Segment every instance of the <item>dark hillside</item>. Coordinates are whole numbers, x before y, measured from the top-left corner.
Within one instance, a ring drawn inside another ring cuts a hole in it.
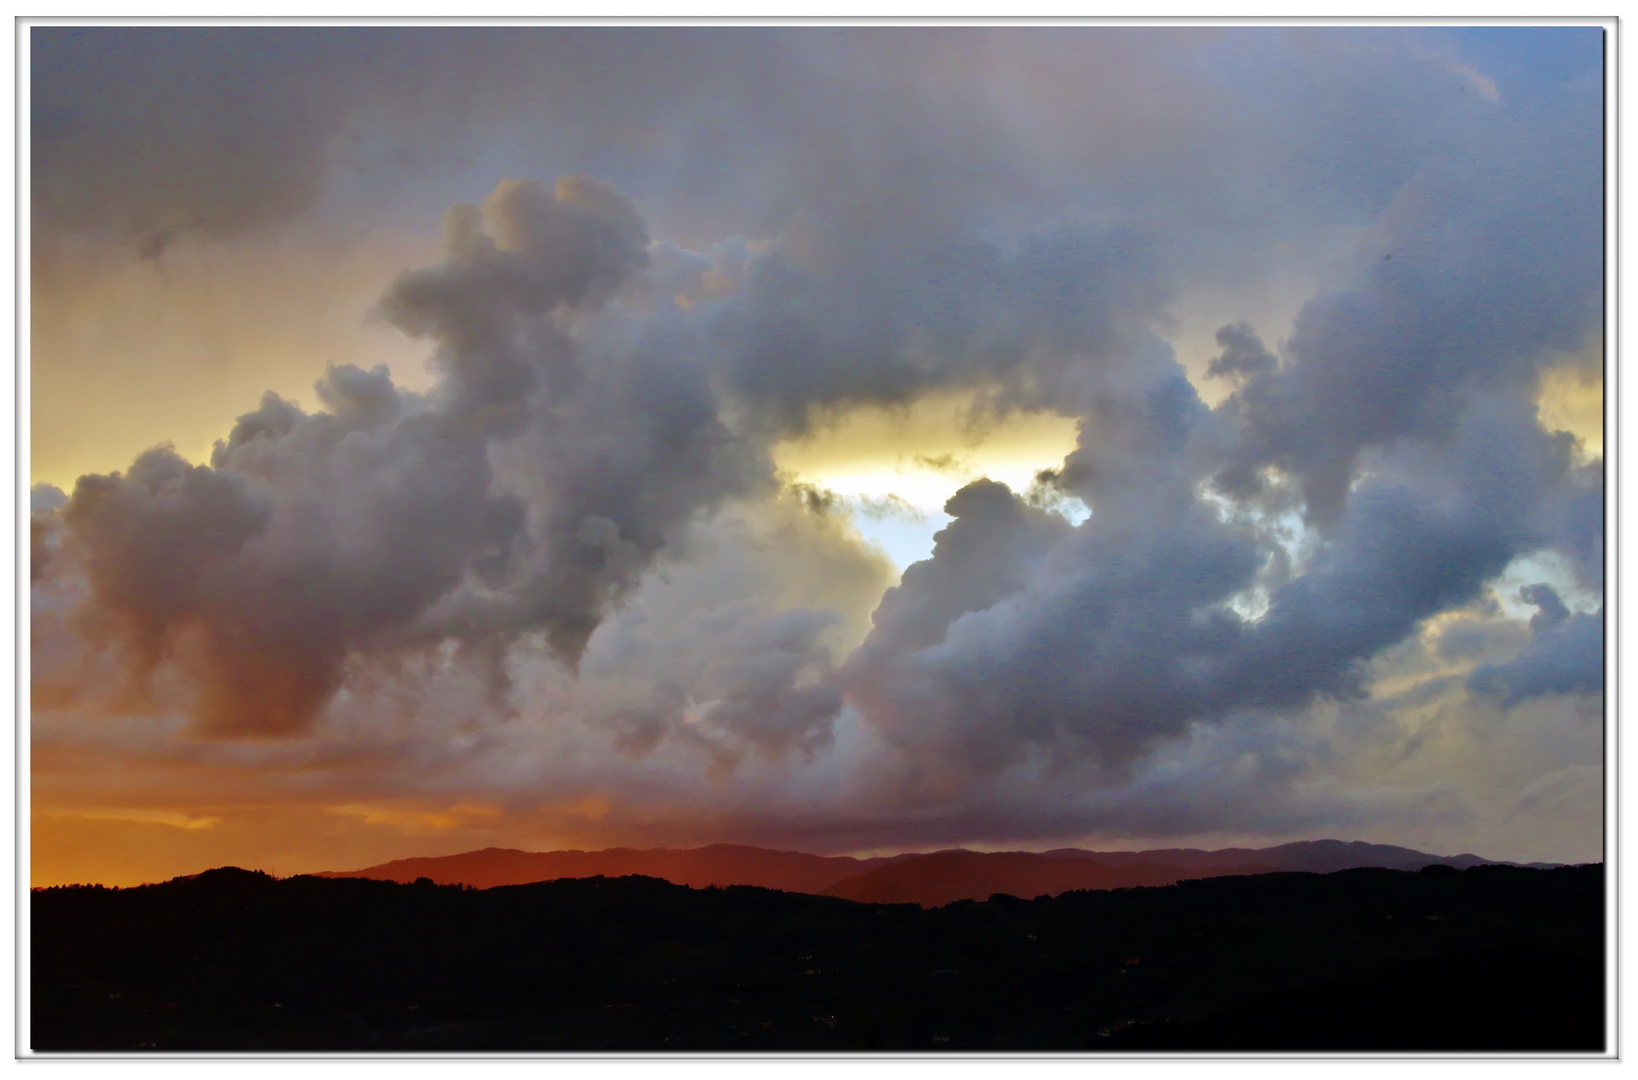
[[[926,910],[743,887],[695,890],[648,878],[570,880],[490,889],[307,877],[282,880],[230,868],[139,889],[62,888],[32,894],[32,1047],[37,1050],[983,1050],[1300,1049],[1599,1050],[1603,1042],[1603,874],[1600,866],[1545,870],[1487,866],[1412,873],[1377,869],[1210,878],[1157,888],[1075,892],[1036,901],[1003,896]]]
[[[481,888],[567,878],[649,876],[696,888],[753,885],[787,891],[817,893],[839,881],[895,861],[895,857],[864,859],[770,850],[739,845],[719,844],[692,849],[639,849],[619,848],[596,851],[577,850],[538,852],[491,848],[447,856],[401,859],[354,871],[319,873],[318,877],[361,877],[409,883],[424,876],[439,884],[466,884]]]
[[[1089,859],[1113,866],[1140,863],[1166,864],[1188,869],[1242,867],[1255,867],[1259,873],[1274,870],[1326,873],[1369,866],[1414,871],[1430,865],[1446,865],[1461,869],[1497,863],[1471,854],[1440,856],[1393,845],[1329,839],[1293,842],[1262,849],[1232,848],[1213,850],[1187,849],[1162,849],[1120,852],[1094,852],[1077,849],[1057,849],[1043,853],[1050,856]],[[1553,864],[1529,864],[1535,868],[1550,868]]]
[[[936,907],[963,899],[983,899],[998,892],[1025,897],[1056,894],[1079,889],[1106,889],[1169,885],[1181,880],[1237,873],[1266,873],[1275,867],[1219,866],[1207,864],[1189,868],[1142,861],[1111,865],[1090,858],[1058,857],[1026,852],[979,853],[961,849],[911,856],[840,881],[822,893],[868,903],[915,903],[924,907]]]

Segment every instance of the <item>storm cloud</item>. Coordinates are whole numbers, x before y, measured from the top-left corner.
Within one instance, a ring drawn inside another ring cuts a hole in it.
[[[1539,733],[1602,703],[1603,490],[1600,452],[1546,420],[1550,375],[1602,354],[1602,124],[1591,30],[1574,71],[1489,76],[1473,41],[1437,32],[671,29],[74,31],[36,31],[32,139],[36,260],[115,248],[152,270],[185,251],[442,217],[440,254],[383,280],[365,317],[426,363],[423,371],[330,361],[307,407],[271,391],[198,462],[161,445],[33,507],[38,684],[53,687],[41,737],[54,747],[109,738],[71,706],[103,688],[60,677],[67,654],[118,659],[121,715],[171,719],[165,752],[224,763],[241,744],[295,772],[330,761],[359,799],[489,799],[507,821],[543,814],[580,836],[763,840],[822,847],[1134,836],[1291,835],[1328,827],[1459,838],[1576,757],[1533,767]],[[937,395],[959,395],[972,428],[1051,415],[1075,424],[1076,444],[1027,490],[952,475],[932,551],[895,573],[860,528],[909,504],[897,493],[850,503],[776,467],[777,449],[866,409],[906,410]],[[1487,722],[1516,753],[1485,756],[1462,742]]]

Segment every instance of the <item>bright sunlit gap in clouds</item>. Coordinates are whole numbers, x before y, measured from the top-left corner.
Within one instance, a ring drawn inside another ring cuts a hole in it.
[[[1076,444],[1077,420],[1050,413],[1014,411],[998,418],[974,412],[975,394],[942,391],[900,408],[871,405],[856,407],[803,438],[783,441],[773,449],[777,466],[793,480],[845,498],[861,534],[884,550],[900,570],[932,555],[935,534],[952,520],[943,510],[945,502],[966,484],[983,477],[1003,483],[1021,496],[1027,493],[1042,470],[1058,469]],[[1083,521],[1089,511],[1078,500],[1068,499],[1060,511],[1073,522]]]
[[[1598,356],[1589,363],[1583,357],[1581,363],[1550,369],[1544,372],[1539,385],[1538,408],[1543,425],[1549,429],[1567,431],[1578,439],[1583,457],[1601,459],[1603,455],[1604,393],[1602,374],[1602,357]]]

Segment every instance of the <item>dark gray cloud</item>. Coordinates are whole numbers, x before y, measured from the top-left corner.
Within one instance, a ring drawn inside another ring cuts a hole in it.
[[[1559,493],[1560,509],[1553,547],[1568,559],[1580,584],[1595,592],[1602,593],[1604,585],[1605,536],[1603,461],[1599,459],[1574,469],[1567,490]]]
[[[1498,696],[1504,707],[1511,707],[1529,699],[1549,694],[1601,695],[1604,685],[1604,612],[1567,614],[1561,603],[1556,610],[1557,620],[1536,624],[1549,609],[1545,604],[1531,623],[1535,632],[1529,643],[1511,661],[1486,663],[1474,670],[1467,683],[1473,691]]]
[[[1530,627],[1533,633],[1540,633],[1550,630],[1565,621],[1569,616],[1569,611],[1555,590],[1550,586],[1542,583],[1521,587],[1519,594],[1521,600],[1538,608],[1537,614],[1530,619]]]
[[[1279,362],[1267,349],[1248,323],[1240,322],[1221,327],[1216,334],[1216,342],[1224,350],[1207,365],[1208,377],[1247,377],[1271,372]]]
[[[743,285],[706,315],[710,361],[727,391],[750,406],[776,431],[804,431],[817,412],[864,403],[905,404],[934,389],[1002,387],[997,404],[1037,408],[1071,404],[1086,383],[1103,379],[1099,369],[1131,366],[1130,355],[1154,342],[1149,325],[1169,295],[1150,240],[1132,229],[1067,226],[1023,234],[1004,245],[962,225],[930,236],[923,221],[913,217],[892,226],[866,228],[856,221],[834,228],[797,224],[776,248],[750,261]]]

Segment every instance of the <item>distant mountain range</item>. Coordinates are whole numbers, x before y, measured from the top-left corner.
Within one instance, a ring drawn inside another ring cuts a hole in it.
[[[997,893],[1029,898],[1074,890],[1166,885],[1189,879],[1283,871],[1328,872],[1365,867],[1414,870],[1433,864],[1462,868],[1495,863],[1471,854],[1439,856],[1390,845],[1319,839],[1260,849],[1165,849],[1125,852],[1098,852],[1069,848],[1043,852],[975,852],[961,849],[864,859],[833,857],[724,844],[692,849],[631,849],[537,852],[492,848],[448,856],[401,859],[353,871],[327,871],[313,876],[369,878],[409,883],[424,877],[438,884],[465,884],[481,888],[572,878],[645,875],[696,888],[748,885],[876,903],[914,903],[931,908],[963,899],[984,900]],[[1548,868],[1558,864],[1531,863],[1532,868]]]

